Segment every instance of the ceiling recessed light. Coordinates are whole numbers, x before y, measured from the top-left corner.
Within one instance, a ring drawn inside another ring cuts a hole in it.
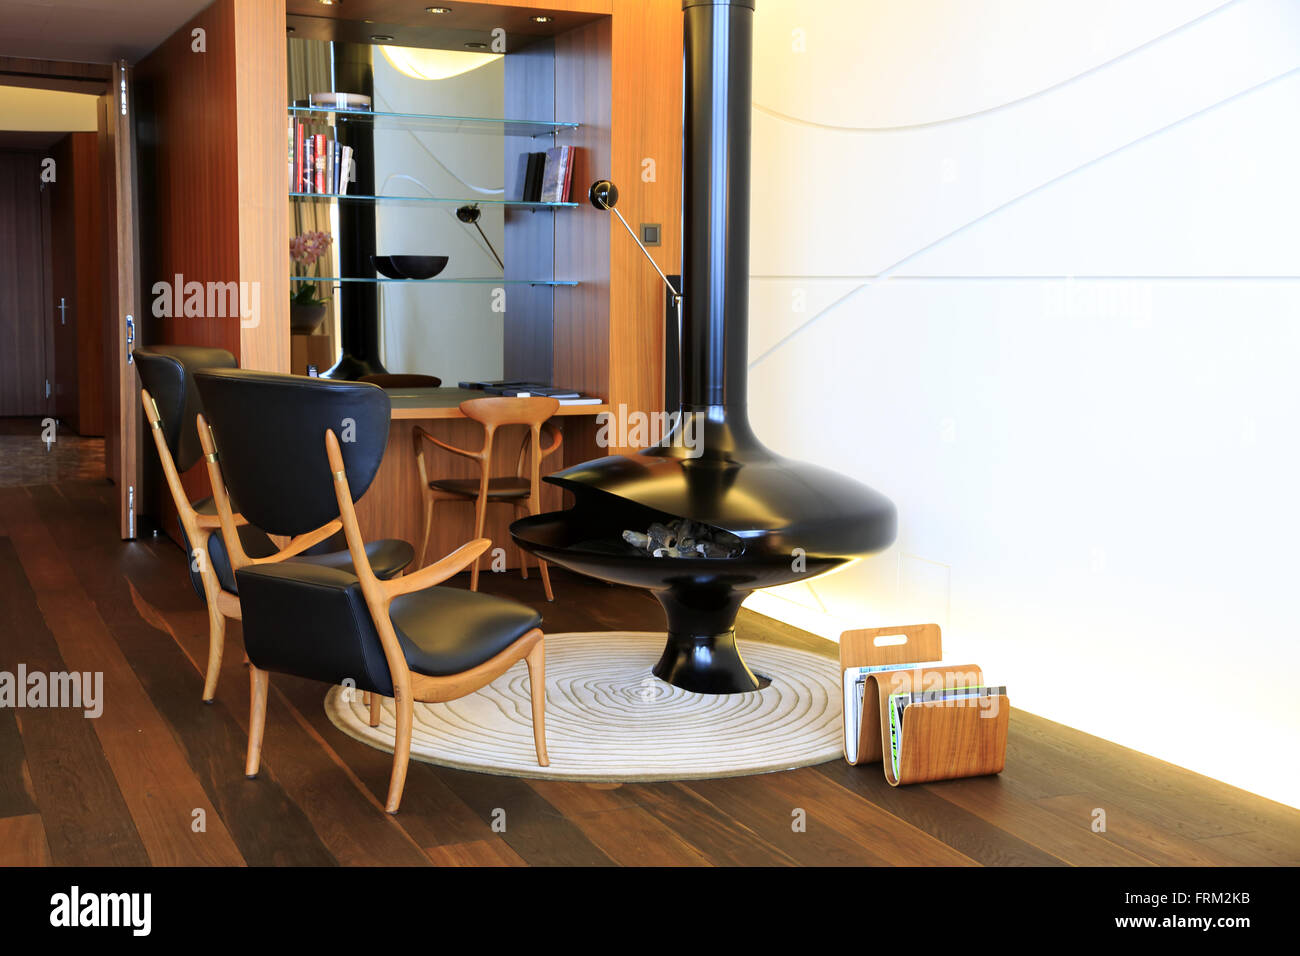
[[[380,34],[379,34],[369,36],[372,41],[383,43],[391,42],[394,38],[392,35]]]
[[[317,0],[317,2],[323,5],[338,5],[342,3],[342,0]]]
[[[292,26],[287,26],[286,28],[286,32],[288,33],[292,33],[296,32],[296,28]]]
[[[451,8],[442,6],[432,6],[426,8],[426,13],[437,15],[452,13]]]
[[[488,49],[488,44],[481,42],[464,42],[464,47],[468,49]]]
[[[553,18],[545,15],[536,15],[529,18],[535,23],[542,24],[552,22]]]

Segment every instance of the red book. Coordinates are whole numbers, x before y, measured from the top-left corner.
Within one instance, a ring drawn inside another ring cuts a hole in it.
[[[315,149],[314,153],[315,165],[315,191],[322,194],[328,192],[326,184],[326,136],[318,132],[315,136]]]
[[[570,193],[573,169],[576,157],[576,151],[578,147],[569,147],[565,157],[566,162],[564,179],[559,201],[564,202],[568,202]]]
[[[296,141],[294,175],[291,184],[292,192],[302,192],[304,149],[304,129],[301,121],[295,121],[296,129]]]

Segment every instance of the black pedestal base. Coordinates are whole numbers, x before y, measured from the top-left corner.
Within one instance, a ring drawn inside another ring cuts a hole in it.
[[[770,684],[770,679],[754,673],[745,662],[735,642],[734,620],[741,604],[749,593],[728,590],[676,588],[655,593],[665,610],[668,620],[668,640],[661,658],[651,672],[659,679],[688,691],[705,694],[733,694],[760,690]]]
[[[327,371],[321,373],[321,377],[335,380],[354,381],[366,375],[377,374],[383,374],[387,371],[382,364],[377,360],[370,361],[358,358],[344,350],[336,363]]]

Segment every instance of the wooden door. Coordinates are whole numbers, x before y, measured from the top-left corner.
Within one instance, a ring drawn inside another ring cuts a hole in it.
[[[108,475],[118,486],[121,538],[136,537],[136,512],[142,474],[139,384],[130,354],[140,331],[140,312],[134,121],[131,91],[131,69],[125,61],[117,62],[109,89],[100,99],[100,164],[107,244],[105,284],[106,304],[104,345],[106,358],[105,449]]]
[[[49,381],[47,371],[50,359],[49,292],[47,252],[49,239],[48,212],[41,186],[41,155],[26,151],[0,151],[0,344],[0,416],[45,416],[49,407]]]

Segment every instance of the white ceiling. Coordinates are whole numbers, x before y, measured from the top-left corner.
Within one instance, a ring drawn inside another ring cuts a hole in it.
[[[151,51],[168,36],[209,4],[212,0],[0,0],[0,55],[86,62],[110,62],[123,57],[133,64]]]

